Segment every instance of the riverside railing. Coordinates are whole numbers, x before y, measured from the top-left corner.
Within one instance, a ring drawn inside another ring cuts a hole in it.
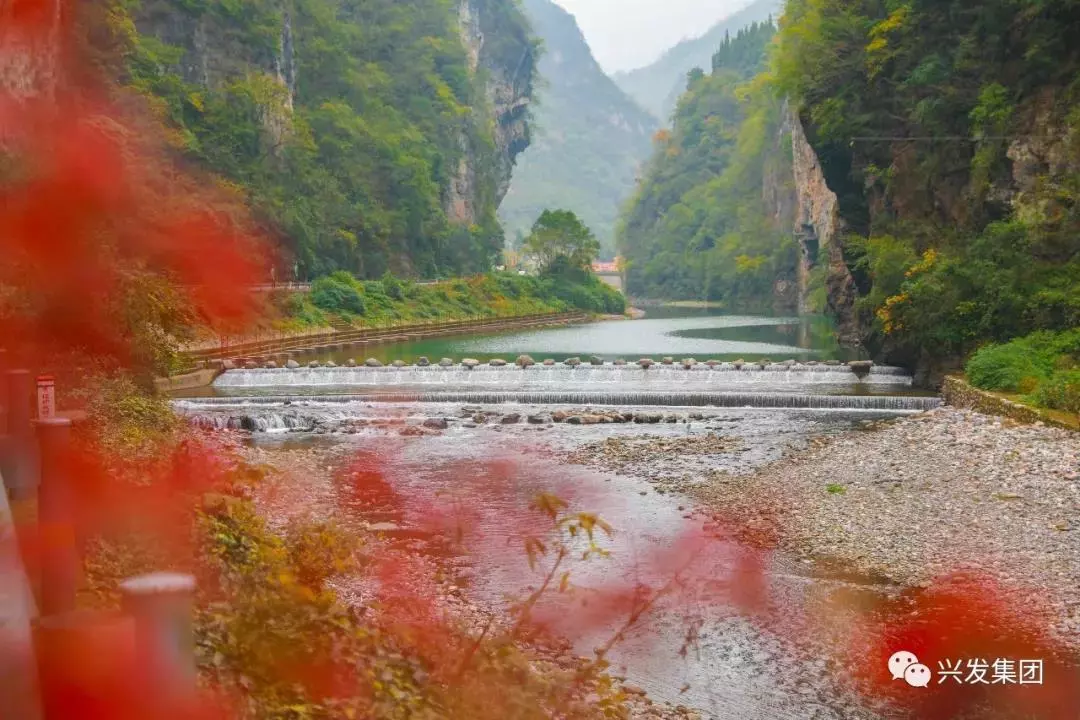
[[[423,321],[371,324],[359,320],[360,326],[349,329],[307,334],[267,333],[264,337],[256,333],[254,341],[234,342],[223,335],[216,346],[185,351],[182,356],[192,361],[206,361],[220,359],[259,356],[363,342],[372,342],[410,335],[420,336],[451,334],[460,331],[561,322],[579,321],[589,317],[585,312],[572,311],[510,315],[475,315],[465,318],[434,318]]]
[[[196,699],[192,626],[193,576],[158,573],[128,579],[119,586],[124,600],[120,612],[99,612],[77,608],[76,599],[84,544],[79,536],[76,466],[72,461],[72,419],[67,416],[32,416],[30,371],[17,368],[3,371],[1,396],[3,424],[0,431],[0,594],[10,601],[0,605],[0,677],[0,706],[13,717],[29,720],[67,720],[76,709],[90,716],[104,716],[94,711],[118,705],[134,711],[137,717],[181,717]],[[36,547],[39,561],[35,579],[28,576],[17,547],[26,543]],[[23,520],[16,526],[16,514]]]

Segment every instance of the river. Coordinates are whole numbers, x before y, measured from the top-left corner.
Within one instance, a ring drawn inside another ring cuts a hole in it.
[[[938,401],[911,389],[911,378],[899,368],[876,368],[860,376],[836,361],[845,356],[819,321],[688,312],[651,313],[643,319],[595,323],[554,329],[449,338],[364,348],[362,357],[413,362],[420,357],[513,361],[518,354],[560,360],[554,367],[343,367],[349,358],[341,354],[303,359],[339,367],[229,371],[217,380],[212,397],[177,399],[177,407],[204,427],[253,429],[252,441],[267,449],[298,442],[359,452],[377,448],[386,474],[409,504],[396,520],[408,526],[437,498],[452,496],[472,508],[471,521],[487,547],[506,547],[515,530],[505,520],[543,489],[571,498],[575,506],[598,512],[616,529],[607,560],[575,564],[573,581],[583,588],[599,588],[646,571],[641,559],[674,548],[688,535],[699,534],[709,521],[677,493],[657,491],[636,464],[628,474],[613,474],[563,462],[567,454],[606,441],[633,444],[664,438],[718,443],[718,449],[690,459],[676,452],[657,456],[648,471],[700,481],[707,473],[741,474],[801,447],[814,437],[844,431],[866,422],[914,412]],[[775,624],[751,622],[729,602],[700,604],[689,617],[684,609],[666,608],[611,654],[617,669],[657,700],[694,707],[708,717],[787,718],[848,718],[881,716],[857,697],[829,645],[837,638],[794,630],[799,620],[833,605],[834,597],[890,594],[894,589],[856,578],[841,578],[791,558],[770,554],[764,569],[772,616],[785,619],[781,633]],[[515,548],[477,558],[470,589],[478,603],[498,606],[504,594],[523,587],[521,552]],[[707,575],[736,582],[729,573],[744,549],[733,541],[714,543],[696,561]],[[555,412],[583,415],[583,406],[631,422],[551,422]],[[613,627],[607,624],[575,636],[578,651],[586,655]],[[639,357],[675,357],[675,363],[643,369],[633,364]],[[492,467],[512,476],[511,487],[493,491]],[[337,476],[336,497],[349,496],[348,478]],[[685,652],[688,622],[694,626],[693,650]],[[560,361],[580,356],[585,363],[574,368]],[[700,362],[686,369],[678,361],[688,356]],[[605,364],[589,365],[591,355]]]

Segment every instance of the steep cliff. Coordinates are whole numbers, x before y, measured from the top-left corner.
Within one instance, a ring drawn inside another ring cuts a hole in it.
[[[601,244],[603,256],[613,255],[616,218],[622,204],[631,196],[640,165],[647,159],[657,122],[623,93],[598,65],[573,16],[549,0],[525,0],[523,7],[544,48],[539,65],[541,80],[534,112],[535,140],[523,155],[499,213],[510,237],[526,234],[544,209],[570,209],[590,227]]]
[[[291,245],[302,276],[343,268],[371,277],[388,270],[426,276],[487,269],[502,249],[502,233],[495,212],[508,187],[515,159],[529,143],[528,110],[535,71],[536,45],[515,0],[421,0],[409,3],[381,0],[252,0],[242,3],[219,0],[144,0],[140,5],[116,5],[115,30],[127,41],[127,64],[121,80],[149,96],[176,129],[181,150],[244,189],[258,214]]]
[[[1036,330],[1069,328],[1080,324],[1080,178],[1080,47],[1072,40],[1080,30],[1080,13],[1071,3],[998,0],[986,3],[916,2],[893,6],[868,1],[788,0],[773,60],[773,78],[798,111],[796,153],[811,232],[805,233],[805,248],[815,236],[825,251],[824,289],[846,335],[857,335],[878,359],[910,365],[932,380],[986,341],[1001,341]]]

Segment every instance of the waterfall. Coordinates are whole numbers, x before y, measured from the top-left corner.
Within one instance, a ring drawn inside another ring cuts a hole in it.
[[[360,387],[381,388],[391,386],[496,387],[521,389],[580,388],[597,385],[663,389],[704,389],[747,384],[768,385],[855,384],[910,386],[913,378],[902,368],[887,366],[874,366],[861,378],[846,365],[743,365],[739,368],[729,362],[712,366],[702,363],[686,368],[681,365],[654,365],[646,370],[636,365],[566,365],[519,367],[481,365],[471,369],[462,366],[346,367],[240,369],[224,372],[214,383],[215,387],[226,389],[270,387]]]

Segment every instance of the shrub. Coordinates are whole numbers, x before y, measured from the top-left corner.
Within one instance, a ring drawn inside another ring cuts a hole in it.
[[[1045,359],[1035,352],[1029,344],[1016,341],[1008,343],[987,345],[975,353],[967,363],[965,370],[970,381],[977,387],[985,389],[1013,392],[1026,392],[1031,390],[1043,379],[1049,376],[1051,369]]]
[[[319,278],[313,283],[310,295],[312,303],[318,308],[331,312],[356,314],[362,316],[365,312],[365,305],[359,284],[348,272],[338,271],[331,275]]]
[[[398,301],[404,300],[405,295],[402,282],[387,271],[382,277],[380,282],[382,286],[383,293],[392,299]]]
[[[1034,398],[1039,405],[1047,408],[1059,410],[1080,416],[1080,370],[1068,370],[1054,373],[1051,377],[1040,384]]]

